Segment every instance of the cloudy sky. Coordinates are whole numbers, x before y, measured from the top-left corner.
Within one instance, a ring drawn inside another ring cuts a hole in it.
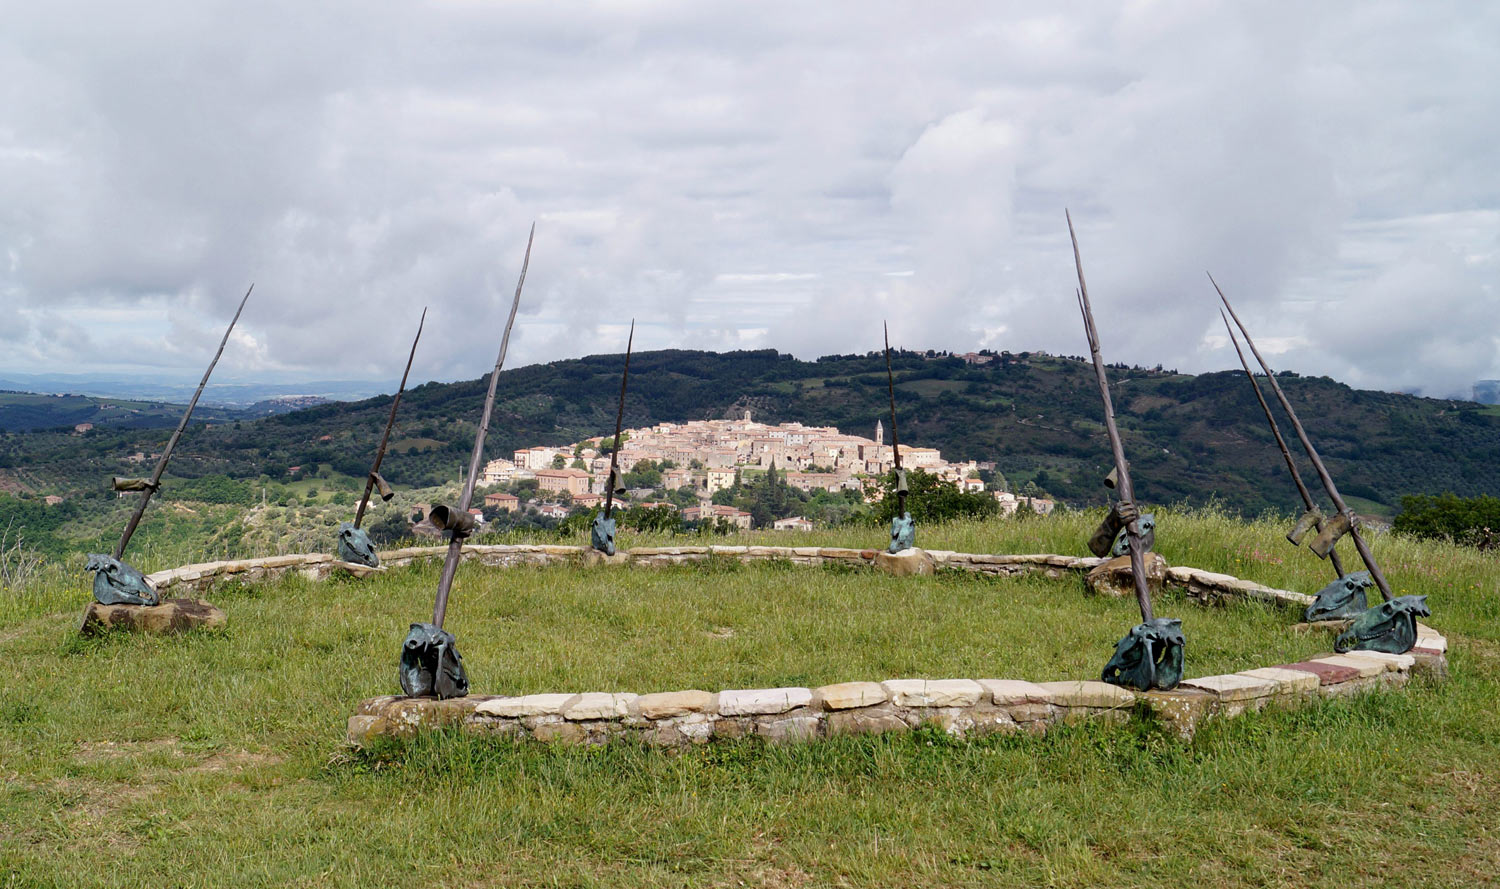
[[[1474,379],[1500,377],[1500,5],[1465,2],[1252,3],[646,2],[104,2],[0,0],[0,371],[197,374],[246,286],[257,285],[220,372],[237,378],[394,379],[422,305],[431,307],[415,377],[476,378],[492,361],[531,220],[538,231],[510,365],[621,349],[633,314],[639,348],[776,348],[803,357],[876,348],[885,317],[896,341],[911,348],[1084,351],[1062,208],[1074,213],[1107,359],[1204,371],[1232,364],[1205,270],[1214,272],[1277,367],[1330,375],[1356,386],[1466,395]]]

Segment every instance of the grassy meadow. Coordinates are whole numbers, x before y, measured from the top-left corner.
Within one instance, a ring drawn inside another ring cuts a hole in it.
[[[1384,536],[1374,548],[1398,592],[1425,594],[1450,642],[1450,681],[1208,725],[1186,746],[1149,727],[1058,729],[1046,736],[954,742],[936,733],[772,747],[750,740],[672,754],[626,745],[581,750],[437,734],[374,754],[352,754],[342,746],[343,723],[358,699],[395,691],[395,661],[407,623],[429,617],[437,565],[400,568],[373,582],[223,584],[209,596],[231,619],[224,631],[176,637],[78,638],[74,625],[89,596],[81,558],[50,563],[37,578],[0,592],[0,656],[9,669],[0,697],[0,886],[1130,886],[1189,880],[1224,886],[1477,886],[1500,880],[1500,600],[1493,554]],[[1078,579],[890,578],[856,570],[725,563],[667,569],[461,568],[449,615],[477,693],[713,689],[903,677],[1093,678],[1136,615],[1133,602],[1086,597]],[[1212,511],[1158,511],[1158,548],[1168,560],[1313,593],[1330,575],[1327,565],[1285,543],[1279,522],[1242,522]],[[1291,632],[1292,615],[1250,602],[1208,610],[1168,594],[1156,611],[1185,620],[1189,676],[1274,664],[1328,650],[1329,638]],[[977,552],[1078,552],[1095,516],[1069,515],[919,528],[919,545]],[[796,535],[755,532],[716,541],[875,546],[883,531],[851,528]],[[138,565],[147,571],[196,558],[164,544],[142,552]],[[667,541],[621,533],[623,547]]]

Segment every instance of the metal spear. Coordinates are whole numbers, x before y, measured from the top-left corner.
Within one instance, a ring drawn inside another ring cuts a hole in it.
[[[186,408],[178,425],[167,443],[151,477],[142,491],[141,499],[130,518],[112,555],[117,560],[121,559],[128,542],[137,528],[153,494],[157,490],[174,448],[185,430],[197,403],[224,349],[228,339],[254,287],[252,282],[223,336],[216,352]]]
[[[419,321],[419,328],[414,339],[398,390],[394,397],[388,417],[367,481],[353,524],[355,528],[359,528],[385,455],[390,434],[392,430],[414,356],[425,322],[425,306]]]
[[[611,460],[609,474],[606,484],[607,489],[603,517],[608,520],[612,514],[613,499],[616,486],[618,459],[621,443],[623,412],[630,359],[633,343],[634,320],[632,319],[627,344],[624,367],[622,374],[615,432],[611,453]]]
[[[1077,298],[1086,331],[1096,377],[1104,407],[1105,419],[1118,479],[1117,486],[1122,501],[1134,503],[1133,490],[1119,432],[1116,423],[1098,336],[1088,296],[1078,243],[1070,216],[1065,209],[1079,283]],[[1147,583],[1138,520],[1132,520],[1126,527],[1132,575],[1143,622],[1149,623],[1154,619]]]
[[[1244,356],[1227,316],[1221,310],[1221,317],[1246,375],[1250,382],[1294,482],[1302,498],[1306,510],[1312,511],[1316,508],[1315,501],[1304,483],[1272,412]],[[1329,555],[1330,561],[1337,577],[1342,577],[1344,573],[1340,558],[1336,552],[1330,551]]]
[[[894,467],[897,474],[898,517],[905,516],[907,512],[907,491],[900,478],[902,470],[901,458],[898,439],[892,365],[888,329],[888,324],[882,322],[885,336],[885,353],[888,375],[888,389],[890,400],[891,426],[893,446],[893,457]]]
[[[495,398],[498,377],[505,359],[509,338],[515,319],[529,262],[535,227],[533,222],[529,236],[522,267],[494,369],[491,374],[485,403],[477,430],[468,473],[457,509],[460,516],[468,513],[483,454],[483,447]],[[456,532],[452,532],[436,596],[432,624],[441,629],[443,625],[449,594],[459,561],[464,538]]]
[[[1353,511],[1347,505],[1340,495],[1332,478],[1270,368],[1259,352],[1251,337],[1220,288],[1210,275],[1211,282],[1262,368],[1279,402],[1287,414],[1300,440],[1319,476],[1335,508],[1350,521],[1349,535],[1353,538],[1357,551],[1385,600],[1389,601],[1394,598],[1387,582],[1368,546],[1359,532]]]

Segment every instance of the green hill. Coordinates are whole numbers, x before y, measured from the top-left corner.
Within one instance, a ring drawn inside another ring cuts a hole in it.
[[[939,448],[950,458],[992,460],[1013,486],[1030,481],[1068,502],[1102,503],[1109,452],[1090,366],[1079,359],[1034,353],[1002,354],[985,366],[909,352],[895,356],[901,440]],[[1110,370],[1115,401],[1140,500],[1157,503],[1218,501],[1242,513],[1301,508],[1243,373],[1180,374],[1166,370],[1118,366]],[[1500,410],[1493,406],[1353,389],[1330,379],[1283,373],[1279,378],[1347,497],[1360,511],[1390,515],[1403,494],[1451,491],[1463,495],[1500,492]],[[625,412],[625,425],[737,416],[747,409],[764,422],[798,421],[868,434],[888,412],[884,360],[879,354],[831,356],[808,362],[770,350],[721,353],[669,350],[635,354]],[[323,467],[334,475],[364,476],[391,401],[384,396],[192,430],[173,462],[173,474],[191,478],[215,473],[243,480],[284,479],[290,467]],[[566,443],[611,432],[622,355],[599,355],[503,371],[486,454],[501,457],[519,446]],[[416,387],[405,396],[384,474],[399,486],[429,486],[455,478],[472,442],[486,382],[482,379]],[[0,436],[0,475],[11,473],[11,486],[72,495],[98,491],[109,474],[142,471],[126,458],[133,452],[158,450],[168,432],[99,428],[83,437],[43,432]]]

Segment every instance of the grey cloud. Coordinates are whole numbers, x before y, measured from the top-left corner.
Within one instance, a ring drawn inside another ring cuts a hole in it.
[[[1230,366],[1204,270],[1213,270],[1282,365],[1363,385],[1447,394],[1500,371],[1494,291],[1500,182],[1491,160],[1500,96],[1500,11],[1460,3],[1274,4],[715,4],[684,2],[613,4],[100,4],[83,1],[13,8],[0,39],[0,311],[7,366],[86,369],[123,312],[138,367],[198,370],[246,285],[258,285],[224,367],[313,376],[390,378],[422,305],[431,307],[419,377],[475,377],[491,361],[531,219],[539,220],[536,250],[512,350],[514,364],[620,348],[630,316],[640,319],[638,348],[773,346],[805,356],[874,348],[884,316],[909,347],[1082,350],[1062,206],[1073,208],[1109,358],[1201,370]],[[164,305],[171,323],[148,332]]]

